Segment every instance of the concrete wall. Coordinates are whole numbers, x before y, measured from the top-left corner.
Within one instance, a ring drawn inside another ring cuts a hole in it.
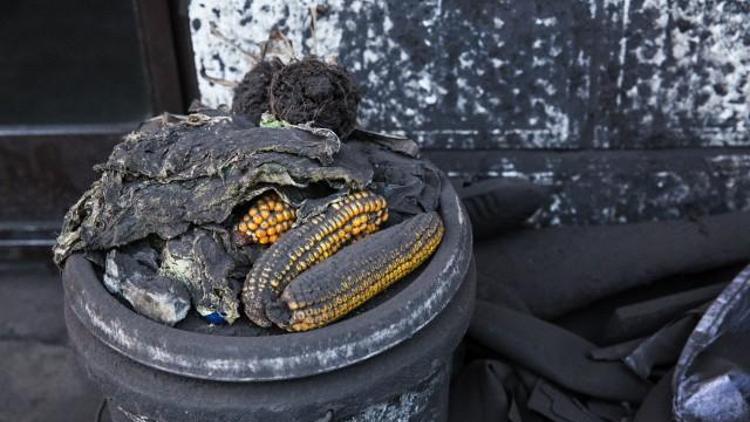
[[[231,89],[215,80],[238,81],[252,64],[247,53],[255,53],[273,28],[281,30],[292,40],[298,53],[335,57],[350,69],[366,93],[360,115],[361,124],[372,129],[404,133],[418,140],[437,162],[458,178],[522,176],[553,187],[556,195],[549,208],[537,217],[540,224],[603,223],[663,218],[750,208],[750,135],[750,2],[739,0],[437,0],[418,1],[355,0],[301,1],[249,0],[192,0],[189,7],[195,60],[202,100],[212,106],[231,103]],[[310,7],[317,5],[316,30],[312,32]],[[446,149],[463,151],[459,154],[444,154]],[[675,154],[663,154],[663,148],[674,150]]]

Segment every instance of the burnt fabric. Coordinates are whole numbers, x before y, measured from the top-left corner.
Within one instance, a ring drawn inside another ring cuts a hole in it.
[[[594,397],[609,400],[640,401],[649,389],[650,385],[636,376],[620,363],[593,360],[588,357],[589,351],[595,348],[593,344],[569,332],[535,317],[479,300],[468,333],[470,337],[509,360],[568,389]]]
[[[478,302],[467,336],[464,356],[452,382],[450,421],[549,421],[586,422],[590,421],[717,422],[750,420],[750,358],[746,351],[750,343],[750,268],[739,273],[750,258],[750,213],[733,213],[682,221],[641,223],[612,226],[529,229],[519,217],[516,224],[490,240],[476,242]]]
[[[451,387],[453,393],[451,397],[450,408],[451,420],[457,420],[483,422],[503,422],[507,421],[518,422],[524,421],[521,416],[522,411],[518,406],[525,406],[529,393],[516,374],[513,368],[499,361],[493,360],[477,360],[469,364],[454,380]]]
[[[459,372],[451,384],[450,421],[525,422],[563,421],[568,422],[592,421],[597,422],[620,422],[632,413],[632,408],[621,402],[595,399],[567,390],[531,373],[515,364],[510,364],[498,358],[474,360]]]
[[[742,269],[743,265],[733,265],[724,268],[714,269],[696,274],[688,274],[656,280],[647,285],[641,286],[603,299],[581,308],[572,311],[551,321],[575,333],[600,346],[612,345],[646,337],[660,329],[663,325],[682,317],[684,313],[704,303],[712,302],[718,294]]]
[[[607,335],[607,340],[611,341],[617,339],[632,338],[653,332],[673,319],[676,314],[681,313],[691,308],[713,300],[725,288],[727,283],[722,282],[645,301],[616,308],[609,319],[605,328]]]
[[[645,380],[650,378],[653,370],[658,366],[675,365],[684,345],[694,328],[701,315],[698,311],[694,311],[671,323],[666,325],[647,338],[637,339],[591,351],[590,356],[593,360],[608,361],[621,361],[637,375]]]
[[[634,422],[673,422],[674,418],[672,410],[672,393],[671,382],[673,373],[669,372],[663,377],[649,393],[635,415]]]
[[[501,283],[518,294],[534,314],[544,318],[554,318],[628,289],[646,285],[669,275],[696,272],[750,259],[750,213],[740,212],[702,218],[695,221],[656,222],[594,227],[566,227],[519,231],[485,242],[478,242],[475,247],[480,298],[493,301],[494,285]]]
[[[543,380],[539,380],[535,385],[528,402],[528,408],[552,421],[559,422],[579,421],[584,422],[602,422],[609,421],[616,422],[620,421],[628,415],[627,409],[620,405],[592,400],[588,402]]]
[[[226,225],[238,205],[245,204],[265,191],[272,185],[291,202],[302,202],[296,198],[324,197],[342,190],[370,187],[385,197],[397,221],[410,215],[436,209],[441,188],[437,169],[429,163],[366,140],[342,144],[331,130],[302,126],[275,128],[256,127],[252,122],[235,116],[196,113],[189,116],[166,115],[149,122],[115,147],[107,162],[96,167],[101,176],[66,215],[62,231],[55,247],[55,260],[59,266],[73,251],[102,251],[140,240],[152,235],[165,240],[176,238],[194,226]]]
[[[547,201],[544,189],[540,186],[523,179],[490,179],[477,182],[459,188],[458,193],[464,203],[468,215],[472,224],[474,239],[479,240],[495,237],[501,233],[519,227]]]

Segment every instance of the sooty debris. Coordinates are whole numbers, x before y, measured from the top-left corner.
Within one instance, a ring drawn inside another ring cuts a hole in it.
[[[162,323],[170,325],[174,325],[185,317],[190,307],[190,297],[184,285],[180,282],[171,278],[161,276],[157,274],[157,252],[142,242],[120,249],[112,249],[107,254],[103,280],[105,286],[110,292],[119,296],[126,300],[136,312]]]
[[[62,266],[69,255],[81,252],[97,265],[105,267],[105,282],[109,290],[125,298],[137,312],[164,323],[173,324],[185,317],[191,303],[201,315],[212,323],[233,321],[237,316],[238,286],[264,247],[258,245],[238,246],[232,236],[232,230],[253,200],[271,189],[299,210],[298,220],[301,224],[318,214],[332,201],[353,190],[368,189],[387,198],[391,225],[412,215],[437,209],[441,184],[438,171],[432,164],[414,158],[407,152],[416,150],[405,140],[394,141],[373,133],[361,138],[355,132],[348,143],[341,143],[335,133],[328,129],[297,125],[274,128],[259,127],[244,117],[202,108],[200,112],[185,116],[169,114],[149,120],[115,147],[107,162],[95,167],[101,176],[68,212],[54,250],[55,263]]]
[[[316,58],[307,58],[288,64],[274,73],[269,92],[270,110],[276,117],[293,124],[304,124],[310,122],[315,126],[331,129],[342,138],[346,138],[356,126],[357,113],[361,95],[350,74],[342,67],[336,64],[328,64]]]
[[[162,262],[159,273],[165,276],[173,278],[183,283],[190,293],[193,305],[198,313],[204,317],[216,315],[226,322],[233,323],[239,316],[239,302],[237,298],[240,286],[231,278],[237,266],[235,260],[225,249],[221,237],[228,240],[229,236],[225,230],[214,233],[205,229],[194,229],[177,238],[167,241],[162,251]]]
[[[261,61],[248,72],[245,75],[240,83],[234,90],[232,106],[232,112],[246,116],[251,121],[257,124],[260,120],[262,114],[270,110],[269,103],[268,90],[275,72],[279,71],[283,66],[279,60],[273,60],[269,61]]]

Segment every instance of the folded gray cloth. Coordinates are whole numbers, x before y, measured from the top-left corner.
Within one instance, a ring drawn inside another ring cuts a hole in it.
[[[492,302],[506,290],[512,292],[526,304],[533,314],[547,319],[557,317],[569,311],[587,306],[600,299],[677,274],[693,273],[742,261],[750,261],[750,212],[737,212],[707,217],[694,221],[674,221],[586,227],[564,227],[512,232],[500,238],[475,244],[479,297]]]

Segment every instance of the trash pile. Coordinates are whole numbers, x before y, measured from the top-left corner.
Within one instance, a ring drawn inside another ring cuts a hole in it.
[[[308,58],[283,65],[279,61],[262,62],[251,71],[238,92],[233,113],[194,106],[189,116],[167,114],[151,119],[117,145],[106,162],[96,167],[101,176],[68,212],[53,254],[59,266],[73,253],[83,253],[102,269],[103,284],[140,314],[169,325],[178,324],[193,309],[211,324],[233,324],[244,313],[255,325],[297,331],[317,328],[341,318],[420,266],[439,245],[444,229],[437,209],[443,181],[437,168],[419,158],[417,145],[411,141],[355,129],[359,93],[347,73],[339,66]]]
[[[598,226],[531,228],[523,224],[547,199],[545,190],[526,181],[505,179],[474,182],[460,191],[474,228],[478,300],[451,391],[451,420],[532,422],[543,421],[577,421],[594,422],[750,421],[750,359],[745,351],[750,337],[750,266],[750,212],[736,212],[683,220]]]

